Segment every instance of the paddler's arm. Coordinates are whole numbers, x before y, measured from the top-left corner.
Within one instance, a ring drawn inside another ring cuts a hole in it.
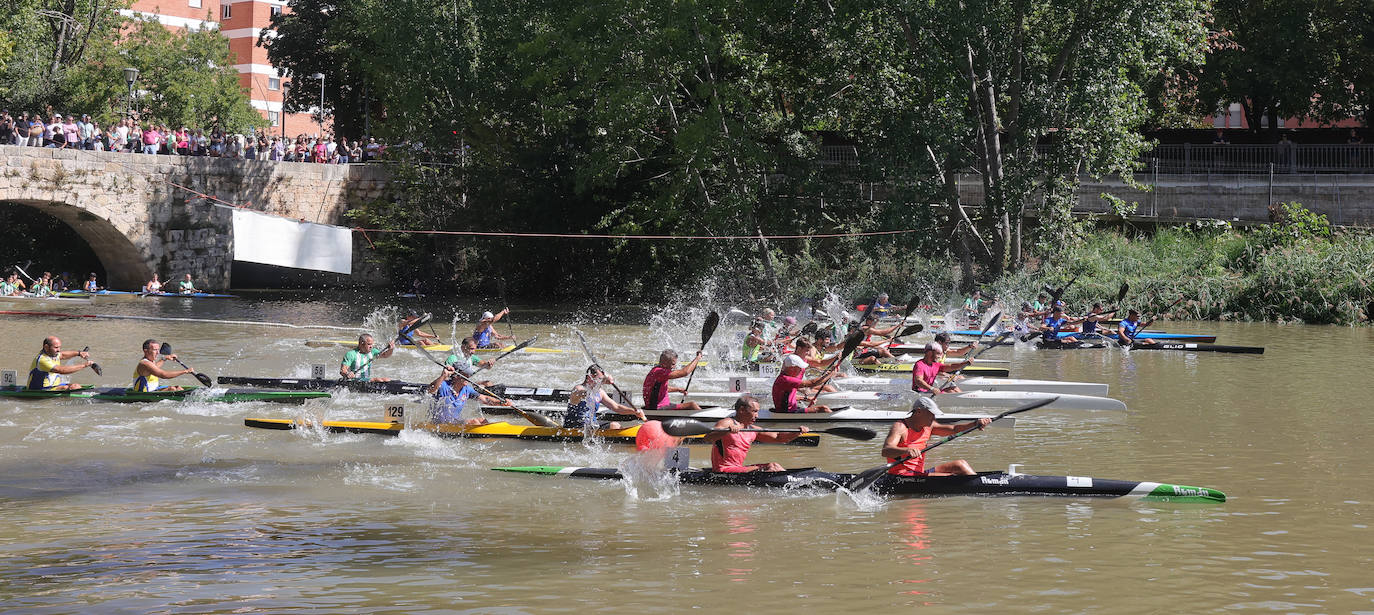
[[[426,387],[426,391],[431,394],[437,393],[440,384],[446,379],[450,378],[455,370],[450,366],[445,366],[441,374]]]
[[[614,396],[608,395],[606,391],[599,391],[601,405],[606,407],[619,414],[632,415],[636,416],[641,421],[647,420],[643,412],[636,408],[622,404],[612,398]]]
[[[377,358],[387,358],[391,356],[396,346],[396,340],[393,339],[380,354],[377,355]]]
[[[891,426],[880,453],[885,458],[899,458],[913,453],[910,448],[898,446],[908,430],[903,422],[897,421]]]
[[[946,436],[965,431],[973,428],[982,429],[991,423],[992,419],[984,417],[979,419],[967,421],[963,423],[948,425],[936,423],[932,427],[932,435]]]
[[[79,356],[85,359],[89,359],[89,353],[86,351],[59,351],[59,360],[64,361]]]
[[[701,351],[698,351],[693,359],[689,364],[670,373],[668,378],[672,379],[684,377],[692,373],[698,365],[702,355]]]
[[[713,431],[703,434],[703,440],[709,442],[715,442],[724,438],[727,433],[736,433],[741,429],[741,425],[732,418],[727,417],[719,420],[713,425]],[[728,432],[724,431],[714,431],[715,430],[728,430]]]
[[[141,372],[145,372],[149,375],[153,375],[160,379],[171,379],[183,375],[193,373],[192,369],[185,369],[174,371],[164,370],[159,363],[150,362],[148,363],[140,363],[139,367]]]

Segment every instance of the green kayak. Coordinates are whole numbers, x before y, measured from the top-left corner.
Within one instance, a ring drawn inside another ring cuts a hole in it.
[[[309,399],[329,398],[330,394],[325,391],[299,391],[241,388],[232,388],[208,394],[198,387],[191,387],[178,391],[135,392],[123,387],[105,387],[87,386],[77,390],[60,391],[31,390],[21,387],[9,386],[0,389],[0,397],[27,399],[59,399],[68,398],[133,403],[157,402],[166,400],[220,402],[224,403],[249,402],[303,403]]]

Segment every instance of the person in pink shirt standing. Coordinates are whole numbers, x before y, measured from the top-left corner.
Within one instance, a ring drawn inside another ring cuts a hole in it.
[[[759,404],[752,396],[743,395],[734,402],[734,415],[715,422],[713,431],[703,436],[706,441],[712,443],[711,450],[712,469],[717,472],[738,473],[759,471],[776,472],[785,470],[782,466],[773,462],[745,465],[744,461],[750,448],[755,441],[779,443],[786,443],[809,431],[804,425],[798,432],[766,432],[744,431],[754,426],[759,410]]]
[[[158,146],[160,142],[160,135],[153,125],[149,124],[147,128],[143,130],[141,136],[143,147],[143,153],[148,154],[157,154]]]

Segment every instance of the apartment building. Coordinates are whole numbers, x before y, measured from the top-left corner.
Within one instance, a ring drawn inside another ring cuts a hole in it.
[[[197,29],[211,28],[219,30],[229,41],[243,87],[248,91],[251,104],[271,123],[269,133],[293,136],[301,134],[317,134],[320,130],[316,117],[310,113],[282,114],[282,107],[285,87],[304,87],[318,93],[321,83],[306,76],[298,78],[295,84],[284,78],[268,61],[266,50],[257,44],[262,31],[269,31],[272,16],[288,10],[287,0],[134,0],[130,8],[120,11],[127,16],[152,17],[168,28]],[[332,129],[327,121],[323,128],[327,133]]]

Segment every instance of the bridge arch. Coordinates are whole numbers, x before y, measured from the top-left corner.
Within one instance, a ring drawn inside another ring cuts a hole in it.
[[[131,233],[118,227],[100,207],[84,207],[61,200],[36,200],[11,197],[0,189],[0,201],[29,207],[63,222],[88,244],[99,260],[106,273],[106,279],[101,281],[102,285],[112,288],[137,289],[151,277],[152,272],[145,254],[129,238]]]

